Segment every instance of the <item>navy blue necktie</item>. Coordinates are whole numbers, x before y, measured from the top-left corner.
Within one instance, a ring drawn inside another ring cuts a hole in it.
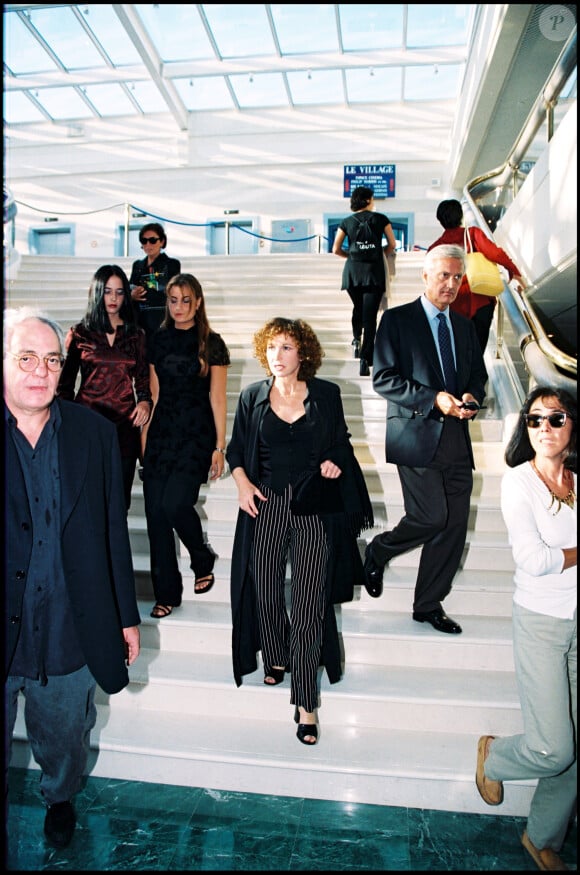
[[[437,317],[439,321],[438,332],[438,339],[444,374],[446,390],[451,394],[456,396],[457,390],[457,385],[456,372],[451,343],[451,339],[446,317],[443,313],[439,313]]]

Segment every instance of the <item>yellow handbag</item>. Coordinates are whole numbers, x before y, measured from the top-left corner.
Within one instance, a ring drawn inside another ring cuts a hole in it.
[[[464,231],[464,245],[466,256],[465,273],[472,293],[496,297],[504,291],[504,283],[498,265],[486,258],[483,253],[475,251],[467,227]]]

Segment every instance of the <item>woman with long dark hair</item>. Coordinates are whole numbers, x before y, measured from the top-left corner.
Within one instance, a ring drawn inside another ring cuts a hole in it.
[[[161,618],[168,616],[182,602],[183,584],[176,551],[174,532],[188,550],[195,579],[194,591],[198,594],[206,593],[213,587],[215,555],[204,541],[201,522],[195,507],[202,483],[220,478],[224,469],[227,403],[226,394],[227,370],[230,363],[229,352],[221,336],[211,330],[206,312],[202,286],[194,275],[181,272],[167,283],[165,319],[148,343],[148,356],[154,408],[150,423],[144,433],[144,495],[150,550],[152,583],[156,602],[150,616]]]
[[[149,421],[152,403],[147,362],[145,333],[137,324],[132,303],[128,278],[122,268],[116,265],[102,265],[95,273],[90,283],[88,306],[83,320],[69,330],[66,340],[67,355],[58,386],[58,396],[92,408],[115,423],[121,452],[126,507],[129,511],[136,462],[140,454],[141,427]],[[80,384],[75,392],[79,371]]]

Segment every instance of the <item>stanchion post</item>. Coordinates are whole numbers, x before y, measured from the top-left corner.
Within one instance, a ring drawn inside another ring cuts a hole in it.
[[[129,236],[130,214],[130,204],[125,202],[125,215],[124,238],[124,244],[123,248],[125,257],[129,255]]]

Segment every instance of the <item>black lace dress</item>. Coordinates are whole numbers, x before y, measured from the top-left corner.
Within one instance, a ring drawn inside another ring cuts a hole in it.
[[[201,483],[207,482],[212,454],[216,445],[216,432],[209,398],[210,376],[200,377],[197,328],[181,330],[172,327],[158,330],[149,342],[148,359],[154,366],[159,382],[159,396],[148,431],[144,463],[146,476],[160,477],[177,473],[194,478]],[[208,361],[210,365],[230,365],[230,358],[228,348],[219,334],[211,332],[208,339]]]

